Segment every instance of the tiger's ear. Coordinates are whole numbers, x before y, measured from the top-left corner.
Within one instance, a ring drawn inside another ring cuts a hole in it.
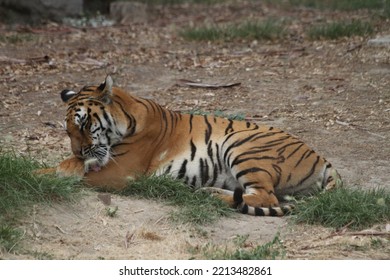
[[[100,97],[98,98],[101,99],[104,103],[108,104],[111,103],[112,92],[113,80],[110,75],[107,75],[104,82],[103,83],[99,85],[98,89],[101,93]]]
[[[71,90],[66,89],[64,90],[60,93],[62,101],[66,103],[73,97],[77,95],[77,93]]]

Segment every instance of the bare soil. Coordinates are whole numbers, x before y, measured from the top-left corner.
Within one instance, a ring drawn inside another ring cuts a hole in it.
[[[52,166],[70,154],[69,141],[62,127],[65,109],[59,97],[60,91],[66,88],[78,90],[85,85],[96,85],[103,81],[107,73],[111,73],[117,85],[136,95],[153,99],[173,110],[223,111],[227,114],[244,114],[249,120],[279,127],[302,138],[336,166],[348,186],[368,188],[383,187],[390,188],[390,144],[390,63],[389,46],[371,46],[366,43],[369,38],[355,37],[329,41],[324,40],[310,41],[303,32],[314,22],[351,17],[367,20],[371,17],[363,11],[352,13],[317,11],[306,9],[285,9],[253,1],[205,6],[162,8],[152,14],[146,23],[125,23],[111,27],[77,28],[51,23],[38,27],[0,25],[0,35],[8,40],[0,40],[0,83],[2,87],[2,96],[0,104],[0,142],[3,150],[14,148],[18,153],[31,156]],[[60,259],[174,259],[204,258],[201,252],[206,244],[213,244],[222,248],[231,246],[235,236],[248,234],[247,246],[252,247],[271,241],[279,231],[285,247],[285,259],[390,259],[390,240],[383,236],[334,234],[334,229],[294,224],[288,218],[260,218],[237,214],[210,225],[199,227],[175,224],[168,219],[171,208],[156,202],[112,195],[112,207],[119,206],[115,217],[107,216],[106,207],[93,191],[87,191],[81,200],[73,204],[60,204],[51,206],[35,205],[19,226],[26,232],[20,245],[23,249],[11,254],[2,251],[0,258],[11,259],[49,258]],[[282,18],[289,22],[287,38],[272,41],[238,40],[231,42],[187,42],[178,35],[178,31],[191,24],[238,22],[251,18],[262,20],[270,17]],[[197,88],[178,86],[179,79],[222,84],[240,82],[239,86],[215,89]],[[374,37],[390,33],[390,24],[378,21]],[[376,230],[385,230],[386,225],[377,225]]]

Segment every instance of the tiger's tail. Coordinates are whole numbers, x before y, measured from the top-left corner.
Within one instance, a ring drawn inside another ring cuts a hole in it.
[[[290,214],[293,210],[295,205],[289,204],[283,206],[267,207],[255,207],[247,205],[243,199],[243,194],[244,190],[241,188],[236,188],[233,197],[236,207],[241,213],[256,216],[284,216]]]

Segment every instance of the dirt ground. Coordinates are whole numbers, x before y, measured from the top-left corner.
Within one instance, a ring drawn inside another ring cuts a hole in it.
[[[2,87],[0,107],[0,144],[3,149],[15,148],[19,153],[31,156],[50,165],[54,165],[70,154],[69,142],[62,126],[65,110],[59,97],[60,91],[66,88],[78,90],[85,85],[96,85],[103,81],[107,73],[111,73],[116,85],[142,97],[151,98],[173,110],[222,111],[227,114],[244,114],[249,120],[279,127],[302,138],[336,166],[348,186],[368,188],[381,187],[390,188],[390,144],[390,46],[369,46],[368,38],[356,37],[340,39],[336,41],[322,40],[313,41],[306,38],[304,31],[311,23],[350,17],[370,19],[366,13],[321,12],[308,9],[285,9],[252,1],[240,1],[240,4],[220,4],[213,6],[163,8],[153,12],[148,21],[143,23],[123,23],[111,27],[79,28],[51,23],[38,27],[0,25],[0,83]],[[279,231],[285,248],[285,259],[390,259],[390,239],[380,236],[358,235],[334,235],[334,230],[315,226],[295,225],[287,218],[260,218],[237,214],[210,225],[195,228],[187,225],[177,225],[168,220],[169,207],[155,202],[112,195],[112,206],[118,206],[118,214],[112,218],[106,215],[106,207],[98,198],[95,192],[87,191],[81,200],[71,205],[35,206],[20,224],[25,233],[21,244],[24,250],[12,254],[1,252],[0,258],[11,259],[177,259],[204,258],[200,250],[208,243],[224,248],[231,245],[235,236],[249,234],[247,246],[255,246],[270,241]],[[288,37],[274,41],[190,42],[184,40],[177,34],[183,27],[193,24],[239,22],[249,18],[266,19],[270,17],[287,20]],[[177,84],[180,79],[222,84],[240,82],[239,86],[215,89],[183,87]],[[390,34],[390,23],[377,21],[377,32],[369,38]],[[386,225],[378,225],[376,229],[383,230]]]

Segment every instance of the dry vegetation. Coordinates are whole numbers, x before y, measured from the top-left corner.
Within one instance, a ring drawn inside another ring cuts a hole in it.
[[[368,188],[383,187],[389,189],[390,127],[390,65],[389,46],[370,46],[367,39],[390,33],[389,21],[364,10],[349,12],[280,7],[264,1],[230,1],[209,6],[166,6],[153,9],[147,22],[134,24],[128,21],[111,27],[73,27],[51,23],[37,27],[0,25],[0,83],[2,87],[2,98],[0,104],[0,144],[3,149],[15,149],[18,153],[31,156],[50,165],[70,155],[69,142],[62,128],[64,109],[58,94],[64,88],[78,89],[84,85],[101,83],[107,73],[112,73],[116,84],[140,96],[152,98],[174,110],[222,111],[227,114],[243,114],[247,119],[280,127],[302,138],[337,166],[348,185]],[[381,224],[372,229],[377,235],[366,232],[352,232],[346,228],[337,230],[312,226],[294,225],[289,218],[257,218],[237,215],[200,228],[174,224],[166,219],[170,208],[155,202],[112,195],[112,206],[118,206],[118,212],[110,218],[95,192],[87,192],[79,203],[51,207],[39,205],[32,207],[20,226],[25,233],[21,243],[23,249],[12,253],[2,252],[1,258],[118,259],[173,259],[204,258],[202,248],[208,243],[223,247],[231,246],[233,237],[249,235],[244,244],[250,248],[269,241],[280,231],[285,259],[390,259],[389,225]],[[187,41],[179,33],[189,26],[238,23],[251,19],[262,21],[274,19],[285,23],[286,28],[282,36],[276,36],[269,40],[240,38],[214,41]],[[336,39],[310,39],[307,32],[312,24],[347,18],[353,18],[371,22],[373,29],[371,35],[355,36]],[[182,79],[211,84],[240,83],[234,86],[214,89],[183,86]]]

